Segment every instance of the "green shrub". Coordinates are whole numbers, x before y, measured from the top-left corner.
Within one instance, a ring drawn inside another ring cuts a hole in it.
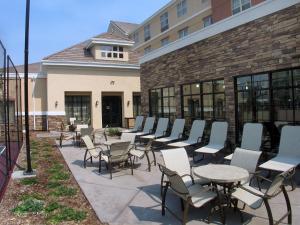
[[[37,178],[27,178],[20,180],[20,183],[23,185],[31,185],[38,184],[38,182]]]
[[[48,217],[48,221],[52,224],[56,224],[60,223],[64,221],[74,221],[78,222],[83,220],[87,217],[86,212],[82,211],[78,211],[68,207],[63,207],[65,208],[61,208],[59,212],[56,213],[51,215]]]
[[[20,215],[28,213],[37,213],[42,211],[44,206],[44,202],[35,198],[31,197],[28,198],[24,200],[17,206],[12,210],[12,212],[18,215]]]
[[[76,195],[77,191],[75,188],[71,188],[64,186],[60,186],[56,188],[55,189],[55,190],[50,193],[52,195],[57,197],[64,196],[72,196]]]
[[[107,132],[108,132],[108,136],[121,136],[121,131],[117,128],[109,128]]]
[[[46,213],[50,213],[58,209],[60,209],[64,207],[65,206],[63,206],[56,202],[51,202],[44,208],[46,209],[44,209]]]
[[[48,182],[49,183],[45,186],[50,189],[56,188],[62,185],[60,182],[55,181],[52,181]]]
[[[67,180],[71,177],[70,176],[68,173],[64,172],[55,172],[57,173],[53,173],[50,177],[50,180],[54,181],[63,180]]]

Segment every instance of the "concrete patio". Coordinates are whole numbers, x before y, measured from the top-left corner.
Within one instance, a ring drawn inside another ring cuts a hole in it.
[[[134,171],[134,175],[132,176],[129,169],[123,169],[113,173],[113,178],[111,181],[105,167],[100,175],[98,172],[98,160],[93,165],[88,162],[87,168],[83,168],[83,164],[84,148],[74,147],[71,142],[65,142],[60,150],[76,180],[95,211],[99,219],[112,225],[123,224],[181,224],[181,220],[182,214],[179,199],[169,191],[167,199],[167,206],[170,211],[167,211],[165,216],[161,216],[160,183],[161,173],[157,167],[152,166],[152,171],[148,173],[146,159],[137,162]],[[264,205],[258,210],[254,211],[247,208],[244,214],[245,224],[268,224],[267,214]],[[190,208],[188,224],[207,224],[207,216],[209,211],[209,207],[205,207],[200,209]],[[299,186],[292,192],[288,192],[292,204],[293,224],[300,224],[300,189]],[[285,203],[282,194],[281,194],[271,201],[271,206],[275,220],[279,218],[286,212]],[[226,213],[226,224],[241,224],[239,214],[230,209]],[[212,218],[211,224],[221,224],[219,216],[216,212]],[[298,169],[296,176],[297,183],[299,184],[300,173]],[[157,160],[161,162],[160,152],[156,152]]]

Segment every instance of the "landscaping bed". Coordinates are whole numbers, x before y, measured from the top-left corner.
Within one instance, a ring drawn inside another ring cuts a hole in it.
[[[1,224],[11,225],[24,224],[66,224],[101,225],[101,224],[89,203],[86,199],[68,168],[61,154],[56,147],[54,139],[46,138],[37,138],[35,134],[32,134],[31,139],[32,167],[37,170],[37,174],[36,178],[28,178],[21,180],[11,180],[0,206],[0,216]],[[19,157],[18,162],[20,165],[26,167],[26,161],[25,150],[22,150]]]

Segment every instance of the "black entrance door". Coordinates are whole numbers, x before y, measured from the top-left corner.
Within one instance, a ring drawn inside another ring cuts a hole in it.
[[[107,125],[111,127],[121,127],[122,125],[122,100],[120,96],[103,96],[102,99],[102,119],[103,127],[107,126]]]

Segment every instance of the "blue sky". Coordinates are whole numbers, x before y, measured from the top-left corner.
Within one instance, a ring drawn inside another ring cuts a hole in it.
[[[171,0],[31,0],[30,37],[30,51],[29,60],[31,63],[40,61],[44,57],[58,51],[89,38],[93,36],[106,31],[110,20],[114,20],[140,23],[150,16],[157,10]],[[16,65],[23,64],[24,46],[25,7],[26,0],[0,0],[0,38]]]

